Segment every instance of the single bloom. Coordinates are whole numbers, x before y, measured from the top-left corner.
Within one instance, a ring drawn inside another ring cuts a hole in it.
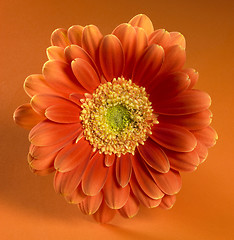
[[[29,137],[30,145],[28,159],[31,170],[38,175],[46,175],[55,171],[54,184],[55,191],[63,195],[69,203],[77,204],[82,213],[93,216],[96,221],[103,223],[110,221],[117,212],[128,219],[137,214],[140,204],[149,208],[160,207],[169,210],[174,204],[182,183],[180,173],[194,171],[207,157],[208,149],[215,144],[217,137],[215,130],[210,126],[212,114],[209,109],[211,102],[209,94],[193,88],[198,79],[198,74],[193,68],[184,68],[186,57],[184,36],[177,32],[169,32],[163,29],[154,30],[151,20],[145,14],[139,14],[126,23],[121,24],[114,29],[112,33],[104,36],[95,25],[84,26],[76,25],[66,30],[61,28],[54,31],[51,37],[51,46],[47,50],[48,61],[43,65],[42,74],[33,74],[26,78],[24,88],[31,101],[18,107],[14,114],[14,121],[21,126],[30,129]]]

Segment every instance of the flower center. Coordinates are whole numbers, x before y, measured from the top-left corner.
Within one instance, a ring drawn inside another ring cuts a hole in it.
[[[104,84],[100,84],[99,86],[92,95],[86,94],[86,99],[83,99],[82,110],[80,116],[84,131],[84,136],[94,148],[94,150],[98,149],[100,153],[110,154],[117,154],[118,157],[122,154],[130,153],[134,154],[135,149],[139,144],[143,144],[151,133],[150,129],[153,124],[157,122],[152,108],[151,103],[148,99],[148,95],[143,87],[139,87],[130,80],[126,80],[122,77],[117,79],[114,78],[112,82],[108,82]]]
[[[124,129],[131,120],[130,118],[130,114],[126,107],[120,104],[118,104],[118,105],[110,107],[107,109],[106,120],[107,124],[115,131],[120,131]]]

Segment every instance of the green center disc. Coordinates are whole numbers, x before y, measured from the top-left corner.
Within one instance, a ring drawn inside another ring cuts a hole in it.
[[[127,108],[120,104],[118,104],[118,105],[110,107],[107,110],[106,119],[107,123],[112,129],[116,131],[120,131],[124,129],[128,124],[131,120],[129,110],[128,112]]]

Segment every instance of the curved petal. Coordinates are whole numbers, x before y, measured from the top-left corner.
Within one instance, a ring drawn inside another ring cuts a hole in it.
[[[162,199],[153,199],[151,198],[142,191],[138,183],[134,174],[133,173],[130,181],[130,185],[133,192],[135,196],[144,206],[148,208],[152,208],[156,207],[160,204],[161,200]]]
[[[131,157],[129,153],[126,154],[121,156],[122,157],[117,157],[116,162],[116,177],[117,181],[122,188],[126,186],[128,183],[130,179],[132,171],[132,166]]]
[[[132,79],[134,83],[141,84],[141,85],[148,82],[152,81],[152,79],[156,76],[160,69],[162,65],[164,56],[164,51],[162,47],[158,45],[155,44],[148,47],[139,58],[133,70],[133,74]]]
[[[166,155],[162,149],[152,140],[149,137],[144,143],[144,145],[140,145],[137,147],[140,154],[147,164],[156,170],[163,173],[168,172],[170,168],[170,164]]]
[[[59,93],[54,89],[48,85],[43,75],[41,74],[35,74],[28,76],[25,80],[24,85],[24,89],[26,93],[27,93],[29,97],[33,97],[34,95],[41,94],[48,94],[59,95],[63,95],[63,93]]]
[[[48,120],[44,120],[38,124],[33,128],[31,130],[29,134],[29,140],[33,145],[40,146],[48,146],[57,144],[61,142],[61,143],[67,140],[75,137],[79,129],[80,124],[79,123],[67,124],[61,124],[52,122]]]
[[[112,166],[116,158],[115,154],[110,154],[112,155],[106,154],[105,155],[105,165],[108,167]]]
[[[39,113],[43,115],[44,115],[47,108],[54,105],[64,105],[74,107],[76,107],[76,105],[70,101],[62,97],[54,95],[48,94],[41,94],[37,95],[34,95],[31,100],[31,105],[34,110]]]
[[[50,174],[55,171],[54,167],[53,166],[50,168],[41,170],[37,170],[33,168],[29,165],[29,167],[32,172],[33,173],[39,176],[45,176],[49,174]]]
[[[192,89],[197,82],[198,80],[199,75],[197,71],[195,69],[191,68],[185,68],[187,69],[183,69],[182,72],[186,73],[189,77],[190,81],[190,84],[189,89]]]
[[[116,27],[112,33],[113,34],[118,37],[122,45],[123,50],[125,59],[125,65],[123,73],[123,75],[125,78],[126,79],[130,79],[132,75],[132,71],[135,63],[136,53],[136,32],[134,28],[130,24],[124,23]]]
[[[47,108],[45,112],[45,115],[49,120],[60,123],[76,123],[81,121],[80,118],[79,119],[81,109],[77,106],[73,106],[69,103],[70,104],[53,105]]]
[[[75,58],[77,59],[73,60],[71,64],[72,70],[79,83],[85,88],[88,92],[93,93],[94,90],[99,86],[100,82],[99,78],[96,72],[90,64],[86,61],[81,58]]]
[[[182,181],[179,172],[176,171],[171,169],[166,173],[160,173],[151,168],[149,171],[153,178],[156,183],[163,192],[168,195],[173,195],[179,192],[181,188],[182,184]]]
[[[64,48],[68,45],[70,44],[67,36],[67,30],[62,28],[57,28],[59,29],[54,30],[51,36],[51,45],[60,47]]]
[[[39,159],[37,159],[31,156],[30,152],[28,155],[28,162],[31,168],[37,170],[45,170],[53,168],[54,164],[55,156],[56,158],[57,153],[54,153],[50,154],[47,156],[43,158]]]
[[[217,138],[218,140],[218,136],[216,132],[212,127],[208,126],[208,127],[198,130],[192,131],[192,132],[199,141],[208,148],[209,148],[215,145],[216,143]]]
[[[153,24],[152,23],[150,19],[144,14],[138,14],[129,21],[130,24],[135,27],[139,27],[144,29],[147,35],[150,35],[154,30]]]
[[[211,101],[211,100],[210,96],[206,93],[202,91],[191,89],[192,90],[187,90],[178,95],[174,98],[164,102],[161,102],[157,104],[157,102],[153,102],[153,106],[155,110],[156,108],[156,113],[168,115],[184,115],[188,114],[197,113],[206,110],[210,107]]]
[[[84,60],[90,64],[93,68],[98,74],[98,70],[96,65],[93,60],[87,52],[82,48],[76,45],[71,45],[67,47],[66,47],[64,51],[65,51],[65,56],[68,63],[70,63],[77,58],[80,58]]]
[[[104,165],[104,154],[99,154],[99,152],[97,152],[92,158],[88,165],[84,175],[82,179],[82,186],[83,192],[87,195],[91,196],[95,196],[98,192],[100,192],[104,185],[105,184],[108,173],[109,168]]]
[[[36,146],[31,144],[30,148],[29,149],[29,153],[35,158],[39,159],[45,157],[50,154],[55,153],[56,153],[65,146],[72,141],[71,140],[71,139],[66,140],[68,141],[64,141],[54,145],[48,146]]]
[[[165,49],[165,56],[164,61],[159,74],[166,74],[178,71],[180,71],[183,66],[184,66],[186,59],[186,54],[185,49],[178,45],[174,45]]]
[[[97,211],[101,204],[103,199],[103,195],[102,192],[99,192],[97,195],[93,196],[88,196],[80,203],[78,205],[82,213],[87,215],[91,215],[93,214]]]
[[[48,59],[51,60],[57,60],[66,62],[64,51],[65,50],[61,47],[55,46],[51,46],[49,47],[48,47],[46,51]]]
[[[93,216],[96,221],[102,223],[106,223],[112,220],[114,217],[116,213],[116,210],[112,209],[109,208],[106,204],[104,200],[103,199],[102,203],[97,211],[98,212],[95,212]]]
[[[54,178],[54,188],[57,193],[60,193],[64,195],[69,196],[74,193],[75,189],[76,190],[80,183],[88,163],[89,163],[89,159],[88,161],[84,161],[71,171],[63,173],[63,172],[56,171]]]
[[[92,148],[88,141],[83,137],[76,143],[74,143],[63,148],[58,154],[55,160],[55,161],[54,165],[57,171],[62,172],[66,172],[70,171],[79,165],[83,163],[83,161],[89,161],[92,152]],[[82,126],[79,127],[82,128]]]
[[[73,204],[77,204],[83,201],[85,197],[87,197],[83,192],[80,184],[75,190],[75,191],[71,193],[68,195],[66,195],[64,196],[67,202]]]
[[[186,48],[186,42],[184,37],[181,33],[177,32],[170,32],[170,42],[169,44],[170,46],[177,45],[181,46],[182,48]]]
[[[33,128],[37,124],[45,119],[42,115],[40,115],[36,112],[34,111],[29,103],[28,103],[20,106],[16,109],[14,113],[13,118],[15,122],[15,123],[24,128],[29,129]]]
[[[79,93],[83,93],[84,91],[83,87],[78,83],[71,69],[69,64],[59,61],[54,60],[56,61],[49,61],[44,64],[42,72],[48,84],[57,91],[62,92],[68,96],[72,93],[75,92]]]
[[[208,148],[202,144],[198,139],[197,141],[197,145],[195,149],[194,150],[198,155],[200,160],[200,164],[204,162],[206,159],[208,155]]]
[[[133,217],[138,213],[139,209],[139,202],[136,197],[132,194],[130,194],[128,199],[125,205],[120,209],[119,208],[119,212],[123,217],[127,218],[131,218]]]
[[[195,150],[191,152],[185,153],[177,152],[166,150],[165,149],[165,153],[166,153],[170,163],[171,167],[172,168],[178,171],[184,171],[188,172],[195,171],[200,162],[199,157]]]
[[[196,139],[192,133],[186,129],[172,124],[168,124],[160,123],[155,125],[151,128],[152,134],[150,136],[153,140],[162,146],[170,150],[181,152],[189,152],[193,150],[196,146],[197,142]]]
[[[204,128],[209,126],[212,120],[212,115],[211,111],[207,109],[208,110],[206,110],[196,113],[186,115],[174,116],[159,115],[157,119],[160,122],[165,123],[178,125],[185,128],[189,130],[196,130]]]
[[[164,48],[166,48],[170,41],[170,33],[164,29],[159,29],[155,31],[149,35],[149,46],[153,44],[157,44],[163,47]]]
[[[142,190],[151,198],[156,199],[160,199],[164,195],[163,193],[156,184],[153,179],[148,170],[144,164],[137,150],[134,156],[132,156],[132,160],[133,170],[137,180]]]
[[[129,184],[124,187],[119,186],[119,185],[116,179],[115,172],[115,166],[112,165],[109,169],[108,178],[107,176],[106,182],[103,188],[104,196],[105,201],[108,206],[113,209],[119,209],[124,206],[129,196],[130,190]]]
[[[117,37],[115,35],[109,34],[104,37],[101,42],[99,51],[99,55],[100,65],[102,69],[104,75],[107,81],[112,81],[114,77],[115,78],[121,77],[122,73],[123,73],[124,63],[124,55],[121,43]]]
[[[103,37],[101,33],[98,28],[94,25],[88,25],[83,29],[82,42],[82,46],[86,51],[92,58],[97,65],[98,65],[99,60],[98,59],[98,52],[100,43]]]
[[[150,95],[150,101],[153,102],[157,102],[158,104],[163,101],[165,101],[172,98],[176,96],[187,89],[190,84],[190,81],[188,75],[184,73],[180,72],[175,72],[168,75],[162,80],[154,81],[151,85],[150,83],[148,92]]]
[[[176,200],[176,195],[165,195],[162,199],[162,200],[159,206],[160,207],[164,209],[171,209],[173,206]]]
[[[81,46],[82,36],[83,31],[84,27],[79,25],[75,25],[73,26],[72,26],[68,29],[67,34],[69,40],[71,44],[75,44],[76,45]]]
[[[144,30],[144,29],[136,27],[135,26],[136,36],[136,44],[135,55],[136,61],[140,55],[141,56],[143,52],[148,46],[148,39],[146,34]]]

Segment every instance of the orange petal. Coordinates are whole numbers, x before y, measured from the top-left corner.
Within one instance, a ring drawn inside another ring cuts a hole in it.
[[[123,73],[123,75],[126,79],[130,79],[131,77],[133,68],[135,63],[136,53],[136,32],[134,28],[130,24],[124,23],[114,29],[113,34],[118,37],[122,45],[123,50],[125,59],[125,65]]]
[[[60,123],[73,123],[80,122],[80,117],[79,119],[81,109],[78,108],[78,106],[74,106],[69,103],[69,104],[58,105],[54,105],[47,108],[45,112],[45,115],[49,120]]]
[[[28,103],[20,106],[16,109],[14,113],[13,118],[15,122],[15,123],[24,128],[29,129],[33,128],[36,125],[40,122],[44,120],[45,118],[34,111],[29,103]]]
[[[160,207],[164,209],[171,209],[173,206],[176,200],[176,195],[165,195],[162,199],[162,200],[159,206]]]
[[[138,213],[139,209],[139,202],[136,197],[132,194],[130,194],[128,199],[125,205],[120,209],[119,208],[119,212],[123,217],[127,218],[131,218],[133,217]]]
[[[163,47],[163,48],[167,47],[167,46],[170,41],[170,33],[164,29],[159,29],[155,31],[149,35],[149,45],[156,44],[157,44]]]
[[[152,208],[156,207],[160,204],[161,200],[162,199],[153,199],[151,198],[142,191],[138,183],[134,174],[133,173],[130,182],[131,188],[135,196],[145,207]]]
[[[129,21],[130,24],[135,27],[139,27],[144,29],[147,35],[150,35],[154,30],[153,24],[152,23],[150,19],[144,14],[138,14]]]
[[[178,171],[184,171],[188,172],[195,171],[200,162],[199,157],[195,150],[191,152],[185,153],[175,152],[173,151],[165,150],[165,154],[166,153],[170,163],[171,167],[172,168]]]
[[[92,58],[97,65],[98,62],[98,52],[100,43],[103,37],[101,33],[98,28],[94,25],[88,25],[83,29],[82,42],[82,46],[88,53]]]
[[[73,60],[71,64],[72,70],[74,74],[79,82],[88,92],[93,93],[94,90],[99,86],[100,82],[99,78],[96,72],[90,64],[86,61],[80,58],[75,58],[77,59]]]
[[[184,65],[186,60],[186,54],[185,49],[178,45],[173,45],[175,46],[168,47],[165,51],[165,58],[159,74],[166,74],[181,70],[181,69]]]
[[[150,101],[153,102],[157,102],[159,105],[159,102],[164,101],[165,101],[176,96],[188,88],[190,81],[188,75],[184,73],[180,72],[175,72],[168,75],[162,80],[158,80],[158,79],[150,84],[149,83],[149,88],[148,92],[150,95]]]
[[[83,103],[79,100],[84,99],[85,99],[85,98],[84,94],[75,93],[71,93],[73,94],[70,94],[69,99],[73,102],[77,104],[79,106],[81,106]]]
[[[92,158],[88,165],[84,175],[82,179],[82,187],[83,191],[86,195],[93,196],[97,195],[101,190],[105,184],[108,173],[109,168],[104,165],[104,154],[99,154],[99,152],[96,152],[96,153]]]
[[[110,154],[112,155],[106,154],[105,155],[105,165],[108,167],[112,166],[116,158],[115,154]]]
[[[177,32],[170,32],[170,42],[169,44],[170,46],[177,45],[181,46],[182,48],[186,48],[186,42],[184,37],[181,33]]]
[[[200,160],[200,164],[203,163],[206,159],[208,155],[208,148],[204,145],[198,140],[197,141],[197,145],[195,149],[194,150],[198,155]]]
[[[56,173],[54,177],[54,188],[57,193],[61,193],[61,194],[69,196],[70,195],[76,190],[81,181],[81,180],[86,168],[89,161],[84,161],[72,170],[68,172],[63,173],[63,172],[56,171]]]
[[[59,92],[62,92],[68,96],[73,92],[82,93],[85,91],[82,86],[78,83],[71,69],[69,64],[59,61],[53,60],[55,61],[49,61],[44,64],[43,69],[43,74],[48,84]]]
[[[24,83],[24,89],[26,93],[27,93],[29,97],[33,97],[35,95],[44,93],[43,94],[49,93],[48,94],[60,95],[64,95],[59,93],[58,92],[47,84],[43,76],[44,75],[38,74],[34,74],[27,77]]]
[[[87,197],[83,192],[80,184],[75,190],[74,192],[68,195],[66,195],[64,196],[67,202],[74,204],[77,204],[83,201],[85,197]]]
[[[91,215],[93,214],[97,211],[101,204],[103,199],[103,195],[102,192],[99,192],[97,195],[93,196],[88,196],[80,203],[78,205],[82,213],[87,215]]]
[[[33,128],[31,130],[29,134],[29,139],[32,144],[38,146],[45,146],[54,145],[72,138],[74,139],[80,127],[80,123],[66,124],[61,124],[52,122],[48,120],[44,120],[38,124]]]
[[[216,143],[217,138],[218,140],[218,136],[216,132],[212,127],[208,126],[208,127],[198,130],[192,131],[192,132],[199,141],[208,148],[209,148],[215,145]]]
[[[116,177],[117,181],[121,187],[125,187],[128,183],[130,179],[132,171],[132,166],[131,157],[129,153],[126,154],[121,156],[116,159]]]
[[[156,184],[153,179],[148,170],[144,164],[137,150],[134,156],[132,156],[132,160],[133,170],[137,180],[142,190],[151,198],[156,199],[160,199],[164,195],[163,193]]]
[[[51,46],[49,47],[48,47],[46,51],[48,59],[51,60],[57,60],[61,61],[66,62],[65,54],[64,53],[64,49],[61,47],[55,46]]]
[[[203,111],[208,109],[211,103],[211,99],[209,95],[205,92],[193,89],[191,90],[187,90],[183,92],[174,98],[164,102],[157,104],[157,102],[153,102],[153,106],[157,113],[161,114],[170,115],[183,115],[195,113]]]
[[[146,162],[147,164],[156,170],[163,173],[168,172],[170,168],[170,164],[166,155],[162,149],[152,140],[149,137],[144,143],[144,145],[140,145],[137,147],[139,152],[141,156]]]
[[[135,26],[136,36],[136,47],[135,52],[136,50],[135,56],[136,60],[141,54],[142,56],[143,51],[148,47],[148,39],[146,34],[144,30],[144,29],[136,27]]]
[[[67,34],[69,40],[71,44],[75,44],[76,45],[81,46],[82,36],[84,27],[79,25],[76,25],[72,26],[68,29]]]
[[[84,161],[88,162],[92,152],[92,148],[88,141],[83,137],[76,143],[74,143],[63,148],[58,154],[55,160],[54,164],[56,169],[60,172],[66,172],[70,171],[79,165],[83,163],[83,161]],[[79,127],[82,128],[82,126]]]
[[[45,110],[49,107],[55,105],[68,105],[72,107],[76,106],[75,104],[68,100],[62,97],[54,95],[48,94],[41,94],[37,95],[34,95],[32,99],[31,100],[31,105],[34,110],[42,115],[46,114],[45,113]]]
[[[105,201],[108,206],[113,209],[119,209],[124,206],[129,196],[130,190],[129,184],[124,187],[119,186],[119,185],[116,179],[115,172],[115,166],[111,166],[109,170],[108,177],[107,176],[106,182],[103,188],[104,196]]]
[[[50,154],[47,156],[43,158],[39,159],[37,159],[31,156],[30,152],[28,155],[28,162],[31,167],[32,168],[36,170],[44,170],[53,168],[54,164],[55,156],[56,158],[57,153],[54,153]]]
[[[59,29],[54,30],[51,36],[51,45],[60,47],[65,48],[68,44],[69,46],[69,41],[67,35],[67,30],[61,28],[57,28]]]
[[[116,210],[112,209],[109,208],[106,204],[104,200],[103,200],[101,205],[100,206],[98,210],[93,216],[96,221],[102,223],[106,223],[112,220],[114,217],[116,213]]]
[[[182,72],[186,73],[189,77],[190,81],[190,84],[189,89],[192,89],[197,82],[198,80],[199,75],[197,71],[191,68],[185,68],[187,69],[183,69]]]
[[[162,47],[158,45],[154,44],[156,45],[152,45],[145,49],[145,50],[139,58],[133,70],[133,74],[132,78],[133,82],[138,84],[142,84],[146,83],[150,81],[156,76],[160,69],[162,65],[164,56],[164,51]]]
[[[36,146],[31,144],[29,149],[29,153],[35,158],[41,159],[41,158],[45,157],[50,154],[58,152],[61,149],[69,143],[72,141],[69,139],[66,141],[64,141],[60,143],[54,145],[48,146]]]
[[[177,125],[160,123],[155,125],[151,128],[152,134],[150,136],[153,140],[162,146],[170,150],[181,152],[189,152],[193,150],[196,146],[197,142],[196,139],[192,133],[186,129],[178,126]]]
[[[121,77],[123,71],[124,65],[124,55],[121,43],[118,38],[114,35],[110,34],[111,35],[106,35],[102,40],[100,45],[99,54],[100,65],[102,69],[104,75],[107,81],[112,81],[113,78],[116,78]]]
[[[173,116],[159,115],[159,117],[157,119],[159,122],[173,124],[178,125],[185,128],[189,130],[196,130],[204,128],[208,126],[211,122],[211,120],[212,114],[210,110],[205,110],[200,112],[186,115],[178,116]]]
[[[172,195],[177,193],[180,191],[182,184],[181,178],[179,172],[176,171],[171,169],[166,173],[160,173],[151,168],[150,167],[149,171],[157,184],[162,191],[168,195]]]
[[[54,169],[55,170],[53,166],[51,168],[42,170],[38,170],[34,169],[29,165],[29,167],[32,172],[33,173],[39,176],[45,176],[52,173],[53,171],[54,173]]]
[[[80,58],[84,60],[90,64],[95,70],[98,74],[98,70],[96,65],[93,60],[87,52],[82,48],[76,45],[71,45],[65,48],[65,56],[68,63],[70,63],[77,58]]]

